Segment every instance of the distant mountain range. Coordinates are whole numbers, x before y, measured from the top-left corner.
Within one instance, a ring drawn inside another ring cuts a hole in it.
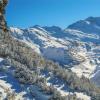
[[[55,62],[57,62],[61,65],[72,70],[74,72],[80,77],[83,75],[92,80],[95,84],[100,85],[100,80],[99,82],[100,76],[100,17],[90,17],[86,19],[78,21],[75,23],[71,25],[70,25],[65,29],[61,29],[61,28],[57,26],[53,26],[49,27],[48,26],[42,27],[38,25],[36,25],[32,27],[26,29],[22,29],[18,28],[10,27],[11,35],[15,38],[23,42],[24,42],[30,46],[33,50],[47,59],[52,60]]]

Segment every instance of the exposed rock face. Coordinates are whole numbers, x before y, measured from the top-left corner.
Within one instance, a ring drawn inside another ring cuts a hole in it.
[[[4,15],[5,13],[5,8],[8,2],[8,0],[0,0],[0,29],[4,30],[2,31],[7,31],[7,27]]]

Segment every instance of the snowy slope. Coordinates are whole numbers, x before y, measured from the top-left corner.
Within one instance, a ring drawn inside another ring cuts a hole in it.
[[[64,82],[59,78],[53,75],[52,76],[52,72],[43,72],[42,77],[46,77],[47,85],[50,86],[51,85],[52,86],[53,85],[57,90],[58,91],[60,92],[62,96],[68,96],[70,93],[70,95],[73,94],[71,95],[75,94],[77,97],[77,99],[79,99],[82,100],[80,99],[85,100],[91,100],[91,97],[86,95],[87,94],[85,94],[81,92],[74,92],[74,94],[66,84],[65,82]]]
[[[0,58],[0,100],[5,100],[6,98],[10,100],[49,100],[47,99],[51,96],[49,95],[47,95],[41,91],[40,92],[40,88],[38,86],[34,85],[25,85],[20,83],[13,75],[14,68],[11,66],[5,66],[3,63],[3,61],[6,59]]]
[[[11,69],[11,66],[4,66],[3,63],[4,59],[2,58],[0,58],[0,92],[1,100],[4,100],[5,98],[9,98],[13,96],[15,97],[12,99],[17,100],[19,99],[24,100],[26,98],[28,99],[29,98],[31,97],[23,97],[27,94],[27,91],[22,89],[21,84],[12,76],[13,75],[9,73],[13,73]]]
[[[6,59],[0,58],[0,97],[1,97],[0,99],[3,100],[6,98],[9,99],[9,98],[11,99],[12,97],[12,100],[20,100],[18,99],[23,100],[47,100],[49,99],[51,95],[45,94],[42,90],[41,92],[41,88],[34,84],[35,85],[24,85],[20,84],[18,80],[13,76],[13,70],[14,70],[11,66],[7,66],[3,65],[3,61]],[[47,82],[47,86],[53,85],[57,91],[59,91],[60,92],[62,96],[66,96],[70,94],[74,95],[72,94],[75,94],[76,95],[78,99],[87,100],[91,100],[91,97],[81,92],[77,92],[73,93],[74,92],[69,92],[69,90],[65,83],[60,79],[54,76],[51,76],[52,73],[47,73],[49,72],[45,73],[44,73],[39,76],[41,77],[45,77]],[[5,69],[7,70],[4,70]]]

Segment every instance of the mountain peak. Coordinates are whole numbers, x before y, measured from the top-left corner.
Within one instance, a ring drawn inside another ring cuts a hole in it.
[[[92,33],[99,34],[100,32],[100,17],[89,17],[83,20],[78,21],[75,23],[68,26],[69,29],[72,29],[81,31],[87,33]]]
[[[89,16],[91,17],[86,18],[86,20],[98,20],[96,19],[100,20],[100,17],[95,17]]]
[[[88,21],[92,24],[94,24],[98,26],[100,26],[100,17],[89,17],[85,20]]]

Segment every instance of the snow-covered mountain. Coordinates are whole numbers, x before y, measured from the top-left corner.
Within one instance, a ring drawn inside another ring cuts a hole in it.
[[[41,27],[36,25],[36,26],[26,29],[12,28],[11,27],[9,32],[4,16],[5,8],[8,2],[8,0],[1,0],[0,5],[0,100],[95,100],[93,99],[98,100],[100,99],[100,90],[96,85],[91,82],[95,82],[94,81],[99,85],[99,67],[95,67],[98,65],[99,66],[100,59],[99,56],[99,44],[94,45],[94,42],[88,41],[84,41],[81,39],[87,37],[83,34],[84,35],[79,35],[79,33],[81,33],[76,30],[68,29],[62,30],[61,28],[53,26],[54,27]],[[90,38],[90,40],[95,38],[95,36],[88,35],[87,39],[88,38]],[[74,39],[73,33],[75,33],[75,37]],[[89,80],[90,77],[92,81]],[[54,63],[57,62],[59,63]]]
[[[98,17],[89,17],[89,18],[77,22],[69,26],[65,29],[62,29],[56,26],[48,27],[49,26],[42,27],[37,25],[26,29],[22,29],[18,28],[10,27],[11,34],[17,39],[24,42],[30,46],[33,50],[46,58],[54,61],[57,62],[62,65],[66,67],[64,68],[68,68],[70,69],[74,72],[80,77],[83,75],[89,78],[93,81],[98,85],[100,84],[99,80],[97,81],[94,80],[100,79],[100,33],[99,35],[100,18]]]

